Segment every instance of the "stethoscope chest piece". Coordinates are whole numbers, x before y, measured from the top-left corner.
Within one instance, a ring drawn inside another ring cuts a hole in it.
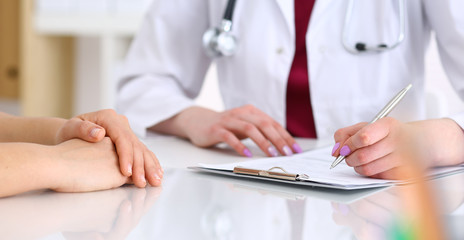
[[[226,56],[231,56],[235,53],[237,48],[238,42],[235,36],[230,31],[232,26],[231,21],[227,20],[223,20],[220,27],[214,27],[205,32],[203,36],[203,46],[205,49],[208,56],[212,58],[216,58]]]
[[[203,38],[203,46],[205,49],[208,56],[212,58],[217,58],[225,56],[232,56],[236,51],[238,43],[237,38],[231,33],[232,27],[232,19],[236,0],[229,0],[226,7],[223,18],[221,22],[220,26],[211,28],[204,33]]]

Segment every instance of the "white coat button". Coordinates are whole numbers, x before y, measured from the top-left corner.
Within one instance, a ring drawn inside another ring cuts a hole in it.
[[[284,48],[280,47],[276,49],[276,53],[279,55],[283,54],[284,52]]]

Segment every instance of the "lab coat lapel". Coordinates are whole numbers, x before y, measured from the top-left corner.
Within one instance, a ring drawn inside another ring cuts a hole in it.
[[[328,8],[332,3],[332,2],[336,0],[316,0],[314,5],[312,14],[311,15],[310,27],[313,28],[319,28],[319,25],[324,22],[322,21],[317,21],[318,20],[316,19],[321,19],[323,14],[325,13]],[[339,17],[343,17],[345,16],[341,16]],[[317,20],[315,21],[311,21],[313,20]]]
[[[291,35],[293,39],[295,35],[294,18],[294,1],[292,0],[276,0],[276,1],[285,20],[290,34]]]

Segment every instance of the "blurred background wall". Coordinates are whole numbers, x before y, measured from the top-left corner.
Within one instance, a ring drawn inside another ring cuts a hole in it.
[[[47,116],[70,117],[80,113],[115,107],[115,86],[119,68],[133,37],[136,33],[146,11],[153,0],[0,0],[0,111],[27,116]],[[430,117],[445,116],[450,113],[464,110],[464,105],[452,89],[442,69],[436,48],[436,44],[433,40],[426,59],[426,72],[429,112]],[[219,110],[224,109],[218,90],[214,65],[208,73],[202,92],[197,100],[197,104]]]

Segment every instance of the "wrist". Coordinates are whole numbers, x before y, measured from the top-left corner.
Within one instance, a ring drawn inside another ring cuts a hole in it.
[[[174,135],[180,137],[190,139],[192,130],[198,127],[198,118],[204,119],[204,117],[208,117],[211,113],[217,113],[213,111],[202,107],[193,106],[183,110],[174,116],[168,119],[161,122],[150,128],[151,130],[164,134]]]
[[[41,145],[41,155],[43,155],[43,159],[41,159],[43,171],[42,179],[44,184],[43,188],[49,189],[53,190],[59,187],[62,182],[64,182],[65,178],[68,174],[64,170],[64,165],[66,161],[63,161],[63,159],[60,159],[61,149],[61,145]]]
[[[179,114],[176,120],[176,124],[179,130],[183,137],[190,139],[194,138],[198,128],[205,124],[208,119],[212,119],[218,113],[212,110],[201,107],[195,106],[186,109]]]

